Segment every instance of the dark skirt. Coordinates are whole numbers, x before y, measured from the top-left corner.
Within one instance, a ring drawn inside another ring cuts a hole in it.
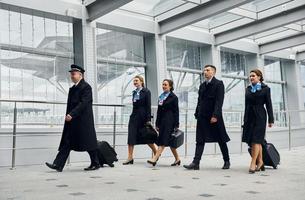
[[[169,146],[170,141],[171,137],[171,135],[174,131],[175,125],[174,114],[170,111],[163,113],[161,117],[160,115],[160,123],[158,129],[159,127],[159,136],[157,140],[157,145],[160,146]]]
[[[149,141],[145,141],[141,139],[140,135],[140,131],[143,127],[144,128],[145,123],[146,123],[143,117],[140,116],[143,116],[138,113],[133,113],[130,117],[128,127],[128,139],[127,143],[128,145],[132,145],[149,144],[154,142]]]
[[[252,143],[257,144],[264,144],[265,140],[266,125],[267,121],[266,116],[260,116],[252,112],[253,113],[249,114],[249,119],[243,126],[243,131],[242,142],[244,142],[251,146]]]

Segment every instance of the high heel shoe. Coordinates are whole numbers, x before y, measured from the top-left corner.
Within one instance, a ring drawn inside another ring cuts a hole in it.
[[[249,174],[253,174],[257,171],[256,170],[249,169]]]
[[[153,162],[155,161],[147,160],[147,164],[148,163],[154,166],[157,164],[157,161]]]
[[[265,167],[263,163],[260,167],[257,167],[255,171],[265,171]]]
[[[181,162],[181,160],[177,160],[179,161],[175,161],[172,165],[171,163],[171,166],[178,166],[176,165],[180,166]]]
[[[128,160],[124,162],[123,161],[123,165],[127,165],[132,164],[134,163],[134,159],[130,159],[132,160]]]

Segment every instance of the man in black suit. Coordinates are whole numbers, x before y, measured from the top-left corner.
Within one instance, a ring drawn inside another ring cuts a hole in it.
[[[97,155],[97,139],[94,124],[92,105],[93,100],[92,95],[92,88],[83,78],[85,70],[81,67],[73,64],[71,67],[70,73],[71,79],[74,84],[69,91],[67,103],[67,107],[64,127],[58,153],[53,163],[45,163],[50,168],[60,172],[62,171],[64,167],[71,150],[78,151],[88,151],[91,161],[91,165],[83,170],[95,170],[100,168],[99,161]]]
[[[223,82],[215,78],[216,67],[212,65],[205,65],[203,74],[205,78],[205,82],[201,84],[199,88],[199,92],[198,101],[195,114],[195,118],[197,119],[196,136],[196,145],[195,156],[192,163],[184,166],[187,169],[199,170],[199,166],[200,162],[204,149],[205,143],[212,143],[217,142],[219,145],[223,156],[224,162],[223,169],[230,169],[230,161],[227,143],[230,139],[226,131],[222,115],[222,109],[224,98],[224,86]]]

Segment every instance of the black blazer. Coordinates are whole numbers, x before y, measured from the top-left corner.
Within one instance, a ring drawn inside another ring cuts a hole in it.
[[[224,98],[224,85],[222,81],[217,79],[214,76],[210,82],[207,86],[205,82],[200,85],[199,90],[198,101],[195,113],[195,118],[204,117],[209,118],[214,117],[218,118],[222,117],[222,109]]]
[[[246,87],[245,98],[245,106],[244,123],[247,123],[248,121],[252,121],[252,119],[250,116],[250,112],[253,112],[253,114],[258,115],[256,119],[262,119],[262,122],[266,122],[266,111],[267,109],[268,119],[268,123],[274,123],[273,109],[272,107],[271,94],[270,89],[266,84],[262,83],[261,87],[263,88],[259,91],[256,91],[256,93],[252,93],[251,90],[251,86]],[[262,125],[265,126],[265,123],[262,123]],[[264,104],[266,106],[266,110],[264,106]]]
[[[142,89],[140,92],[140,99],[135,102],[133,100],[133,106],[132,115],[138,113],[147,121],[151,121],[151,92],[146,88],[142,88]],[[134,93],[133,94],[134,96]]]
[[[163,105],[158,105],[157,113],[156,126],[160,128],[161,122],[162,119],[167,118],[166,120],[168,124],[165,124],[166,127],[166,125],[169,126],[174,125],[174,128],[178,128],[179,126],[179,116],[178,97],[172,92],[171,91],[168,97],[167,97],[163,103]]]

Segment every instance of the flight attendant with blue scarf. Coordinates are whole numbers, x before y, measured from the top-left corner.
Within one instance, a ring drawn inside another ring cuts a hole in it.
[[[173,81],[169,79],[165,79],[162,84],[163,92],[159,97],[158,102],[158,106],[156,124],[156,128],[159,132],[159,135],[157,143],[158,145],[158,150],[155,156],[151,159],[146,161],[154,166],[155,166],[158,160],[165,148],[165,147],[169,146],[171,135],[179,126],[179,115],[178,98],[173,92],[174,88],[173,87]],[[175,158],[175,162],[170,166],[180,165],[181,162],[178,154],[176,148],[170,148]]]
[[[143,77],[138,75],[133,79],[133,83],[136,88],[133,92],[132,95],[132,100],[133,106],[132,113],[130,116],[128,127],[128,157],[127,161],[126,161],[122,164],[125,165],[133,164],[134,160],[133,157],[134,145],[142,144],[146,144],[146,141],[145,143],[141,141],[139,130],[143,128],[146,123],[151,123],[151,95],[150,91],[146,88],[144,86],[144,81]],[[148,144],[148,145],[152,150],[155,155],[156,153],[156,148],[154,144]]]
[[[247,143],[251,148],[252,152],[251,153],[252,158],[249,170],[249,173],[253,174],[257,171],[262,171],[265,169],[264,166],[262,152],[262,145],[265,141],[265,137],[267,118],[268,113],[268,126],[272,128],[274,121],[270,88],[265,84],[263,82],[263,75],[261,71],[257,69],[250,71],[250,80],[251,84],[246,88],[245,97],[245,109],[244,120],[242,141]]]

